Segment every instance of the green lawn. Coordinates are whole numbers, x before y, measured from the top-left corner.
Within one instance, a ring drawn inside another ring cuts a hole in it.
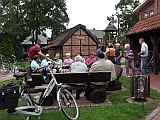
[[[137,104],[131,104],[126,102],[126,100],[129,96],[130,95],[129,88],[129,82],[126,78],[122,78],[121,80],[126,89],[127,90],[119,91],[115,92],[110,95],[112,96],[108,96],[108,98],[112,103],[114,105],[110,106],[92,107],[93,108],[87,107],[89,108],[81,108],[80,111],[80,119],[78,120],[144,120],[145,116],[155,108],[157,108],[156,107],[160,101],[160,96],[157,92],[152,90],[151,93],[151,98],[154,99],[150,102],[144,105],[143,103]],[[61,112],[53,111],[46,111],[42,116],[42,120],[64,120],[64,118]],[[13,115],[9,115],[5,112],[4,111],[0,112],[0,120],[21,120],[23,119],[19,117],[21,116]],[[36,120],[36,118],[31,119],[34,120]]]

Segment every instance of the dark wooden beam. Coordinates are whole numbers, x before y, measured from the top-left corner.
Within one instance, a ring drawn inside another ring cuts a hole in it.
[[[154,59],[153,66],[153,71],[156,75],[158,72],[158,59],[159,61],[158,54],[158,42],[157,42],[159,38],[160,40],[160,38],[157,33],[157,32],[154,31],[152,35],[150,37],[151,41],[153,45],[153,61]]]

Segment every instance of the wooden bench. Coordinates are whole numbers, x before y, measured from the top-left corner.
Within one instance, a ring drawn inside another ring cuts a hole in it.
[[[109,72],[89,72],[87,73],[55,73],[55,77],[56,77],[58,83],[69,84],[73,84],[74,87],[76,87],[76,84],[83,83],[83,84],[87,84],[92,82],[97,83],[110,81],[111,77],[111,73]],[[32,81],[28,83],[31,87],[38,86],[39,86],[45,83],[43,77],[41,73],[32,73],[31,75]],[[121,67],[122,66],[115,66],[116,76],[117,76],[116,81],[119,81],[120,77],[121,78],[123,70]],[[48,76],[50,80],[51,78],[50,73]],[[111,92],[112,90],[112,88],[108,88],[110,89]],[[77,88],[81,86],[79,84]],[[114,88],[113,89],[114,91]]]
[[[84,83],[99,82],[106,82],[111,80],[111,72],[88,72],[86,73],[64,73],[66,74],[62,73],[56,73],[54,74],[58,83],[67,83],[65,84],[72,83]]]
[[[108,83],[110,82],[111,78],[111,72],[88,72],[86,73],[56,73],[54,74],[56,79],[58,83],[63,83],[61,84],[67,85],[69,90],[77,90],[75,91],[81,90],[86,92],[86,96],[91,98],[90,96],[92,96],[93,101],[98,102],[103,102],[105,100],[106,96],[106,88]],[[31,75],[33,84],[37,83],[37,85],[41,85],[39,84],[43,83],[43,76],[41,74],[37,73],[32,73]],[[97,95],[93,95],[94,92]],[[47,76],[51,77],[50,74]],[[102,98],[104,99],[101,99]]]
[[[56,73],[54,74],[58,83],[61,83],[66,84],[70,86],[70,89],[83,90],[89,93],[89,94],[94,92],[92,91],[96,89],[99,93],[104,94],[101,92],[105,90],[110,91],[112,91],[121,89],[121,84],[111,86],[110,87],[108,83],[111,83],[111,72],[89,72],[87,73]],[[44,83],[43,76],[39,73],[33,73],[31,74],[32,80],[32,82],[35,86],[35,84],[40,85]],[[117,75],[116,81],[120,81],[119,80],[122,74],[123,70],[120,66],[115,66],[116,75]],[[52,76],[48,75],[50,78],[51,80],[51,77]],[[96,96],[98,96],[97,94]]]

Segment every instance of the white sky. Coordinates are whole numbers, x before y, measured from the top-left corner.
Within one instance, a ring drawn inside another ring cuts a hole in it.
[[[91,29],[96,28],[98,30],[104,30],[107,26],[108,22],[106,18],[114,13],[115,13],[115,5],[121,0],[67,0],[67,7],[70,20],[69,24],[69,28],[74,26],[78,24],[82,24],[86,26],[87,28]],[[142,1],[144,0],[139,0]]]
[[[74,26],[78,24],[82,24],[86,26],[87,28],[92,29],[94,28],[102,30],[107,26],[107,16],[109,16],[115,13],[115,5],[120,1],[118,0],[67,0],[67,7],[70,20],[69,27],[69,28]]]
[[[94,28],[98,30],[104,30],[107,26],[108,25],[107,16],[109,16],[115,13],[115,5],[121,0],[66,0],[67,6],[67,11],[69,15],[70,20],[68,28],[69,28],[73,27],[78,24],[82,24],[86,26],[88,29],[92,29]],[[46,33],[50,36],[51,33],[48,32]],[[140,0],[141,2],[144,0]]]

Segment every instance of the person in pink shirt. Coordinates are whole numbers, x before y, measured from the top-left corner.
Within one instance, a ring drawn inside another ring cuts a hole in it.
[[[90,54],[87,58],[86,56],[85,63],[89,68],[90,68],[93,63],[96,62],[96,58],[94,54]]]
[[[71,54],[70,53],[66,53],[66,58],[63,63],[63,67],[70,67],[73,62],[74,62],[72,58],[71,60]]]

